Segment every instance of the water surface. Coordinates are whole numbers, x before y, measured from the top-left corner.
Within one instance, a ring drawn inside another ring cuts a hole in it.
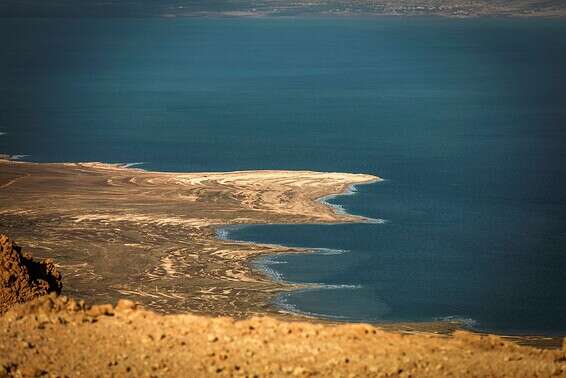
[[[282,307],[344,320],[377,321],[429,320],[458,316],[478,328],[506,332],[566,333],[566,289],[566,130],[566,24],[550,20],[455,20],[428,18],[366,18],[192,19],[3,19],[0,23],[0,151],[40,162],[67,161],[144,162],[147,169],[169,171],[216,171],[254,169],[299,169],[370,173],[386,178],[382,183],[359,187],[359,194],[337,199],[349,212],[388,220],[385,224],[282,226],[249,227],[232,233],[232,238],[345,251],[348,252],[274,257],[268,267],[284,280],[325,284],[325,289],[299,292],[277,299]]]

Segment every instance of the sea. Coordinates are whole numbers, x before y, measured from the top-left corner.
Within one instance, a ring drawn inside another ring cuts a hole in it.
[[[147,170],[184,172],[277,169],[367,173],[384,178],[380,183],[356,186],[354,194],[327,200],[347,212],[384,221],[364,224],[251,226],[228,230],[231,239],[305,247],[310,253],[263,257],[252,264],[276,280],[309,284],[308,288],[280,295],[273,302],[279,309],[328,319],[367,322],[424,322],[454,319],[473,329],[511,334],[566,335],[566,24],[563,20],[486,18],[458,19],[423,17],[312,17],[74,18],[7,18],[0,20],[0,152],[35,162],[67,162],[90,161],[136,163]]]

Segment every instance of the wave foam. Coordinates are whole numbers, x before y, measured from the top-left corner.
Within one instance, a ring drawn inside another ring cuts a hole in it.
[[[148,164],[145,162],[133,162],[131,163],[127,163],[122,165],[123,168],[129,168],[145,164]]]
[[[268,265],[272,265],[287,264],[287,262],[285,261],[281,261],[276,258],[281,257],[277,255],[273,255],[275,256],[266,256],[261,258],[256,261],[256,265],[261,266]]]
[[[449,322],[458,323],[465,327],[469,328],[473,328],[477,326],[479,322],[474,319],[467,317],[452,315],[453,316],[449,316],[439,317],[435,318],[436,321]]]
[[[284,276],[279,272],[275,270],[270,268],[269,266],[263,265],[262,268],[263,273],[267,275],[272,281],[279,282],[281,283],[284,282]]]
[[[276,297],[274,301],[274,305],[283,313],[296,314],[305,316],[313,318],[325,319],[336,320],[348,320],[348,317],[344,316],[324,314],[306,311],[300,310],[297,306],[293,304],[288,302],[288,297],[289,299],[292,294],[298,291],[293,291],[295,292],[282,294]]]
[[[343,215],[350,215],[344,206],[339,204],[330,203],[329,201],[335,198],[342,196],[350,196],[356,194],[358,191],[356,184],[352,184],[342,193],[324,196],[318,199],[319,202],[333,209],[336,214]],[[387,222],[385,219],[365,217],[361,216],[365,221],[366,223],[375,224],[383,224]],[[386,181],[380,178],[379,182]]]
[[[231,239],[230,235],[231,231],[243,228],[243,227],[254,226],[252,225],[243,225],[234,224],[232,225],[225,225],[221,227],[217,227],[215,230],[216,238],[220,240],[228,240],[232,241],[234,239]]]
[[[31,155],[10,155],[10,159],[13,160],[20,160],[25,158]]]
[[[360,289],[364,287],[361,285],[340,284],[314,284],[316,285],[316,289],[325,289],[323,290],[329,289],[333,290],[344,289]]]
[[[217,239],[224,240],[229,240],[229,231],[225,228],[219,228],[215,231]]]
[[[312,249],[312,253],[319,255],[327,256],[334,255],[339,255],[350,252],[349,250],[338,249],[324,248],[315,248],[317,249]]]

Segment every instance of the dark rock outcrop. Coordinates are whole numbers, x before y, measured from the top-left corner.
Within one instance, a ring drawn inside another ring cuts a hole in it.
[[[20,247],[13,242],[5,235],[0,234],[0,314],[4,313],[12,306],[18,303],[23,303],[31,300],[37,297],[48,294],[53,292],[60,293],[62,288],[62,276],[55,268],[54,263],[50,260],[40,261],[34,260],[30,254],[23,254]]]

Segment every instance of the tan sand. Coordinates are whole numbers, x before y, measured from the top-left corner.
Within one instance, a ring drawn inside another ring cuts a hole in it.
[[[334,213],[333,209],[315,200],[324,196],[342,193],[351,185],[373,182],[380,179],[372,175],[297,171],[256,171],[213,173],[161,173],[101,163],[63,164],[40,164],[0,160],[0,231],[8,234],[36,257],[55,259],[64,277],[64,293],[92,303],[108,303],[124,297],[140,302],[146,307],[166,313],[191,311],[197,313],[243,317],[248,315],[275,311],[270,304],[273,294],[294,287],[273,282],[250,268],[249,259],[260,254],[283,252],[301,252],[297,249],[218,240],[214,230],[222,225],[265,223],[323,223],[365,221],[362,217]]]
[[[52,261],[36,261],[28,254],[23,254],[20,247],[18,246],[5,235],[0,234],[0,316],[15,304],[28,302],[33,299],[53,292],[59,294],[62,288],[61,275],[56,269]]]
[[[566,376],[566,354],[564,350],[543,350],[515,345],[495,336],[483,336],[457,331],[452,338],[426,334],[402,335],[385,332],[366,324],[333,326],[300,322],[287,322],[265,317],[257,317],[241,321],[225,318],[214,318],[189,315],[159,315],[152,312],[136,310],[134,304],[121,301],[115,309],[110,305],[85,309],[75,301],[47,296],[29,304],[17,307],[0,318],[0,376],[29,377],[49,376],[122,377],[309,377],[535,377]]]

